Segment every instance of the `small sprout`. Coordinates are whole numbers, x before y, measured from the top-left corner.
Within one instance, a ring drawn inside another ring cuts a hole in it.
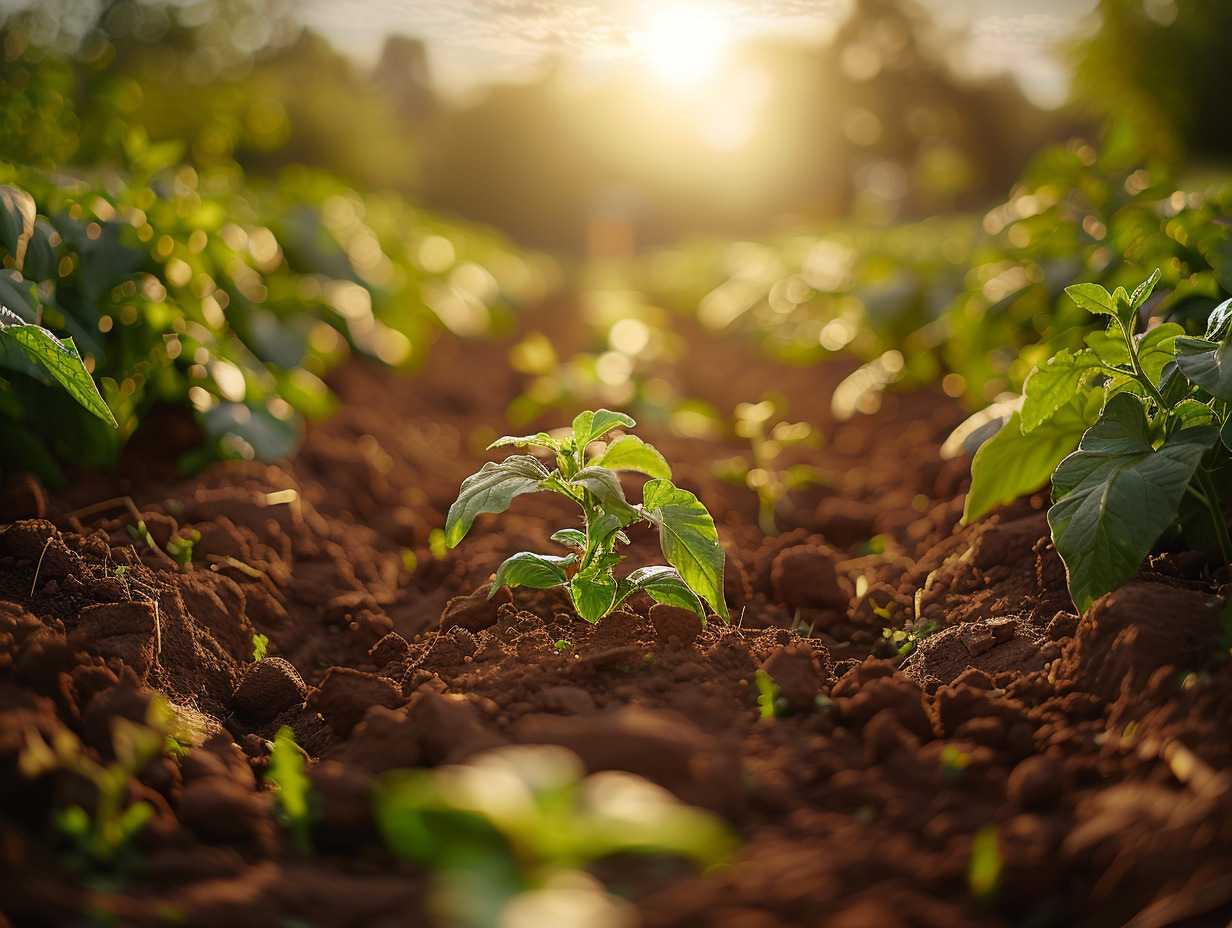
[[[775,517],[789,514],[792,508],[788,493],[810,485],[825,485],[829,479],[823,471],[807,463],[795,463],[784,466],[779,459],[785,450],[799,446],[816,447],[820,442],[820,435],[810,423],[779,421],[769,425],[785,411],[786,402],[780,395],[771,394],[755,404],[741,403],[735,409],[731,428],[735,435],[750,441],[751,463],[743,457],[736,457],[714,464],[716,474],[726,480],[754,491],[759,499],[759,526],[766,535],[779,535]]]
[[[254,633],[252,640],[254,649],[253,652],[253,661],[258,662],[262,660],[266,657],[269,640],[268,636],[258,633]]]
[[[53,816],[59,830],[72,841],[75,850],[85,863],[101,868],[124,869],[134,864],[131,842],[155,813],[154,807],[145,801],[128,803],[129,779],[166,750],[174,732],[175,715],[161,697],[150,700],[145,725],[119,717],[112,719],[112,746],[115,760],[105,765],[96,760],[75,734],[65,728],[57,731],[49,743],[39,733],[29,733],[18,761],[19,771],[30,780],[57,770],[78,775],[95,787],[96,799],[93,817],[79,805],[71,805],[55,810]]]
[[[550,471],[536,456],[515,454],[500,462],[489,462],[462,483],[458,498],[449,510],[442,542],[452,547],[462,540],[479,514],[504,512],[518,495],[546,490],[564,495],[582,509],[583,529],[568,527],[553,533],[552,540],[573,551],[565,556],[519,552],[506,559],[497,569],[489,597],[503,585],[542,589],[563,586],[568,590],[578,615],[592,624],[616,609],[634,593],[645,592],[655,601],[691,609],[705,621],[704,601],[726,622],[729,616],[723,596],[724,555],[713,519],[694,494],[672,484],[670,468],[659,452],[639,438],[626,434],[602,445],[599,441],[615,428],[630,429],[636,424],[629,416],[603,409],[578,414],[571,428],[557,438],[547,433],[499,439],[489,447],[526,446],[544,449],[554,455],[557,467]],[[662,551],[670,566],[643,566],[618,581],[613,570],[623,559],[616,546],[630,543],[623,529],[641,520],[658,530]],[[616,472],[622,470],[639,472],[651,478],[644,486],[642,504],[629,503]]]
[[[201,536],[199,531],[193,529],[179,537],[170,539],[166,547],[166,553],[178,564],[182,567],[186,567],[191,563],[195,544],[200,541]]]
[[[786,714],[788,709],[787,701],[781,695],[781,689],[765,670],[758,669],[755,674],[755,684],[759,694],[757,700],[760,711],[760,719],[766,719],[780,717]]]
[[[438,528],[434,528],[429,532],[428,541],[429,552],[434,559],[439,560],[446,557],[451,544],[447,544],[445,532]]]
[[[401,559],[404,567],[409,573],[413,573],[418,568],[418,557],[412,549],[408,548],[403,548],[400,553]]]
[[[984,901],[990,901],[995,895],[1001,879],[1003,862],[998,843],[997,826],[990,823],[980,827],[974,836],[967,868],[967,883],[970,894],[977,899]]]
[[[567,639],[561,639],[556,641],[554,646],[556,650],[561,652],[573,649],[573,643]]]
[[[309,828],[311,815],[311,784],[305,772],[305,757],[301,748],[296,744],[292,730],[287,726],[282,726],[278,731],[272,744],[269,764],[264,780],[272,785],[277,803],[276,815],[280,823],[291,831],[293,841],[298,850],[305,854],[311,851]]]

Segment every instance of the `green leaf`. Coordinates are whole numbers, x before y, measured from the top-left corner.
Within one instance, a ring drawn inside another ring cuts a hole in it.
[[[22,322],[34,324],[38,322],[38,310],[39,305],[35,283],[24,278],[18,271],[4,270],[0,273],[0,306],[7,310]],[[10,323],[15,320],[7,319]]]
[[[562,443],[555,439],[545,432],[540,432],[534,435],[518,436],[504,436],[491,443],[487,448],[487,450],[505,446],[516,446],[520,447],[533,446],[547,448],[557,452],[561,447]]]
[[[587,577],[576,574],[570,583],[570,594],[579,616],[588,622],[595,623],[611,612],[617,603],[618,584],[610,574],[602,574],[596,577]]]
[[[13,317],[0,314],[0,339],[14,345],[64,387],[76,402],[100,419],[115,426],[116,420],[88,373],[72,339],[60,340],[47,330],[39,326],[9,321]]]
[[[1175,359],[1182,374],[1190,381],[1217,398],[1232,401],[1232,340],[1226,336],[1222,342],[1215,342],[1202,338],[1182,336],[1176,338],[1174,345]]]
[[[1053,480],[1053,504],[1047,513],[1054,544],[1066,565],[1070,594],[1079,612],[1084,613],[1096,599],[1122,585],[1133,576],[1161,533],[1176,521],[1181,500],[1204,454],[1217,439],[1218,431],[1213,425],[1189,428],[1176,433],[1156,451],[1150,442],[1149,424],[1141,401],[1123,393],[1110,400],[1097,423],[1086,432],[1077,450],[1058,465]]]
[[[643,492],[643,512],[659,527],[661,545],[665,557],[691,589],[710,604],[717,614],[726,621],[729,617],[723,594],[724,553],[718,542],[718,535],[713,519],[694,494],[675,486],[667,479],[653,479],[645,485]]]
[[[1217,305],[1209,314],[1205,339],[1212,341],[1222,341],[1232,327],[1232,298]]]
[[[447,515],[445,531],[447,547],[454,547],[468,532],[475,518],[481,513],[499,513],[506,510],[516,496],[541,489],[541,482],[548,477],[548,470],[535,458],[528,455],[513,455],[500,462],[487,462],[480,471],[466,478],[462,483],[457,500],[452,504]]]
[[[587,540],[586,535],[583,531],[571,528],[558,530],[550,536],[550,540],[563,545],[580,547],[584,548]]]
[[[1156,326],[1145,333],[1138,339],[1137,346],[1139,362],[1144,372],[1154,385],[1159,385],[1164,368],[1175,359],[1174,343],[1176,338],[1185,336],[1183,327],[1175,323],[1165,323]]]
[[[508,558],[499,566],[489,592],[489,600],[504,584],[513,587],[523,586],[535,589],[544,589],[565,584],[569,581],[564,568],[576,560],[576,555],[571,554],[563,557],[536,554],[529,552],[520,552]]]
[[[671,469],[661,454],[654,448],[636,436],[626,435],[611,443],[603,454],[591,464],[615,470],[629,470],[642,473],[651,477],[671,479]]]
[[[1024,400],[1020,415],[1020,426],[1023,433],[1029,433],[1048,420],[1064,405],[1070,402],[1094,372],[1101,368],[1099,360],[1093,351],[1087,350],[1072,354],[1066,349],[1061,349],[1045,366],[1035,368],[1028,376],[1024,384]]]
[[[269,764],[264,778],[266,782],[272,784],[282,819],[292,830],[297,847],[304,853],[310,852],[309,824],[311,783],[305,771],[305,756],[295,741],[292,729],[284,725],[276,732],[270,755]]]
[[[703,605],[698,597],[689,587],[674,568],[658,565],[636,569],[621,584],[622,599],[637,592],[644,592],[657,602],[689,609],[697,613],[704,623],[706,615]]]
[[[635,421],[626,414],[603,409],[594,412],[584,411],[573,420],[572,426],[577,448],[582,451],[590,442],[600,438],[616,427],[631,428],[636,425]]]
[[[1103,287],[1094,283],[1081,283],[1065,287],[1065,292],[1078,306],[1092,313],[1111,316],[1115,318],[1119,317],[1117,302],[1113,296]]]
[[[1138,286],[1133,292],[1129,299],[1130,307],[1136,311],[1143,305],[1150,296],[1162,275],[1160,269],[1157,268],[1148,279]]]
[[[1041,489],[1047,484],[1058,464],[1077,447],[1083,434],[1096,417],[1101,399],[1097,394],[1093,400],[1073,398],[1049,419],[1024,436],[1019,423],[1019,413],[1015,412],[996,434],[979,448],[972,462],[972,483],[965,502],[963,520],[968,525],[995,507]]]
[[[1083,340],[1105,366],[1111,367],[1124,366],[1130,364],[1130,359],[1124,336],[1116,323],[1109,324],[1108,330],[1098,330],[1088,333]]]
[[[605,467],[593,465],[581,469],[568,483],[583,487],[595,496],[606,513],[616,516],[623,520],[620,525],[627,525],[638,517],[637,510],[628,503],[618,477],[615,472]]]

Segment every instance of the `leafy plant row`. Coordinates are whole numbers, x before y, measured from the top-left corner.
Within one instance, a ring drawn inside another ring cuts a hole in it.
[[[158,404],[193,405],[204,443],[183,462],[191,468],[214,458],[274,458],[293,452],[305,419],[329,412],[333,400],[321,376],[352,349],[393,365],[415,365],[439,329],[472,336],[490,330],[505,307],[533,295],[546,279],[542,270],[488,233],[439,220],[393,196],[362,196],[324,173],[297,168],[270,182],[257,182],[231,171],[207,175],[167,160],[178,152],[149,144],[138,132],[126,141],[134,173],[109,172],[94,182],[55,177],[15,164],[0,164],[0,305],[6,310],[0,342],[0,469],[30,469],[51,483],[59,479],[58,461],[69,460],[87,468],[108,469],[148,411]],[[51,352],[80,352],[76,385],[65,391],[63,379],[47,362]],[[91,372],[102,394],[95,398],[82,372]]]
[[[1180,187],[1163,164],[1141,164],[1128,141],[1113,135],[1101,151],[1079,138],[1040,154],[1005,201],[983,216],[939,217],[887,228],[842,224],[769,242],[699,244],[656,251],[614,271],[621,287],[643,294],[641,302],[695,316],[711,330],[743,332],[786,361],[811,364],[837,351],[857,354],[867,364],[836,398],[836,412],[847,416],[868,405],[862,398],[897,382],[920,384],[943,380],[946,391],[979,407],[1007,392],[1017,392],[1033,367],[1062,347],[1079,348],[1091,318],[1063,294],[1067,286],[1085,281],[1131,290],[1152,267],[1161,269],[1161,284],[1147,311],[1198,332],[1212,308],[1232,293],[1232,227],[1223,219],[1232,214],[1232,184],[1225,182]]]

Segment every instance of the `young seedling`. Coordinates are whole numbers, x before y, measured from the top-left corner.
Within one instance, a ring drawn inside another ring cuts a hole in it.
[[[272,743],[269,766],[263,779],[273,787],[277,803],[276,815],[280,823],[289,829],[297,849],[302,853],[310,853],[311,783],[305,771],[305,756],[295,741],[293,731],[287,726],[283,726],[278,730]]]
[[[56,825],[71,841],[79,857],[96,867],[121,869],[133,863],[131,842],[155,813],[154,807],[145,801],[128,802],[129,778],[136,775],[152,760],[166,749],[175,730],[175,715],[163,699],[151,700],[144,725],[119,717],[112,720],[112,740],[115,760],[105,765],[95,760],[77,737],[67,729],[58,730],[48,743],[39,733],[29,733],[17,764],[23,775],[32,779],[59,769],[87,780],[97,790],[93,815],[78,805],[70,805],[54,811]]]
[[[756,493],[759,501],[759,527],[767,536],[778,536],[776,517],[790,514],[793,509],[789,494],[810,485],[823,485],[827,483],[827,476],[815,466],[801,462],[784,466],[781,459],[783,451],[799,446],[814,447],[820,442],[820,435],[814,427],[805,422],[788,422],[782,418],[787,403],[780,396],[768,395],[757,403],[740,403],[734,411],[732,429],[736,435],[749,441],[752,461],[739,456],[714,464],[715,474],[732,483],[744,486]]]
[[[1065,563],[1070,594],[1079,612],[1130,579],[1164,532],[1177,525],[1192,548],[1202,550],[1217,542],[1224,562],[1232,561],[1232,546],[1222,508],[1232,492],[1232,299],[1212,310],[1204,338],[1186,337],[1181,326],[1169,322],[1138,333],[1140,311],[1161,275],[1158,270],[1131,294],[1118,287],[1113,294],[1091,282],[1068,287],[1066,292],[1080,307],[1111,318],[1107,329],[1087,335],[1087,347],[1074,353],[1064,349],[1026,378],[1022,406],[976,454],[964,518],[969,522],[995,506],[1052,482],[1052,505],[1047,514],[1053,543]]]
[[[537,588],[567,587],[578,615],[592,624],[613,611],[636,592],[644,592],[657,602],[690,608],[705,620],[703,600],[726,622],[729,614],[723,598],[724,557],[713,519],[695,495],[672,484],[670,468],[659,451],[629,433],[608,442],[600,452],[588,458],[589,447],[614,429],[632,429],[636,422],[625,414],[602,409],[580,413],[566,433],[556,438],[546,433],[497,439],[489,448],[511,446],[542,448],[555,455],[556,468],[551,471],[535,456],[520,453],[486,465],[465,480],[446,520],[445,540],[450,548],[462,540],[479,514],[504,512],[521,493],[552,491],[571,499],[582,509],[583,529],[565,528],[552,535],[552,540],[574,551],[564,556],[518,552],[499,565],[489,596],[503,585]],[[618,581],[613,570],[623,559],[616,546],[630,542],[623,530],[638,520],[657,528],[663,553],[670,566],[643,566]],[[619,470],[639,472],[651,478],[644,486],[642,504],[629,502],[617,476]]]

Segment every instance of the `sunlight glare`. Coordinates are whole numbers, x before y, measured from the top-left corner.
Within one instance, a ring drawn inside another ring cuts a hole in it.
[[[699,5],[674,7],[657,13],[642,38],[641,48],[646,61],[654,75],[664,84],[684,89],[697,87],[715,76],[722,66],[733,37],[725,22],[711,9]]]

